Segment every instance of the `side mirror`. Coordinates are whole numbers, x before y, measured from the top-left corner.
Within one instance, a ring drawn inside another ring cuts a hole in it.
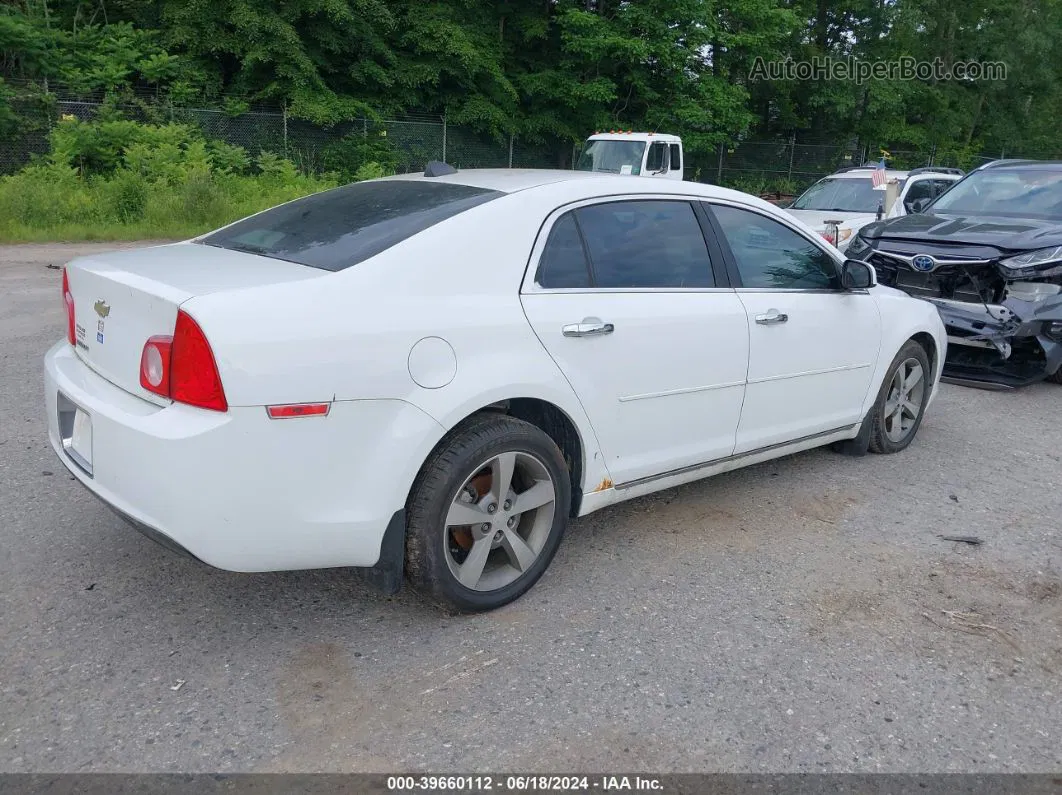
[[[841,280],[842,288],[846,290],[856,290],[867,289],[877,284],[876,272],[872,266],[865,262],[853,259],[846,259],[842,265],[841,274]]]
[[[930,202],[929,196],[915,199],[908,203],[908,207],[907,208],[909,213],[916,214],[921,213]]]

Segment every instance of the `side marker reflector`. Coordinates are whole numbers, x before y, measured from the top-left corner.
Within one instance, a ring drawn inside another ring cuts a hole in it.
[[[294,418],[312,416],[326,416],[330,410],[330,403],[316,403],[312,404],[293,404],[269,406],[266,407],[268,416],[272,419],[279,419]]]

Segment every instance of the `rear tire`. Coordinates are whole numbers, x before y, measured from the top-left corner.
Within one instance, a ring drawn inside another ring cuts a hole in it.
[[[869,448],[873,453],[888,454],[900,452],[912,442],[918,432],[931,392],[931,382],[932,376],[928,356],[924,348],[916,342],[908,341],[899,351],[888,369],[872,412],[872,423]]]
[[[519,598],[537,582],[552,561],[566,529],[571,502],[571,484],[563,456],[555,442],[535,425],[504,415],[480,414],[459,425],[445,437],[423,466],[408,497],[405,568],[412,587],[436,603],[465,613],[493,610]]]
[[[1051,381],[1058,384],[1062,384],[1062,367],[1060,367],[1053,375],[1049,376],[1047,380]]]

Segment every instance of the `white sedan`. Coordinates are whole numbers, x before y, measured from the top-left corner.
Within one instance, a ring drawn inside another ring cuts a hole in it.
[[[68,336],[46,353],[46,400],[50,440],[61,461],[81,483],[149,536],[213,566],[238,572],[363,566],[378,585],[394,592],[404,577],[434,600],[465,611],[492,609],[517,598],[540,578],[559,546],[569,518],[689,481],[822,445],[853,454],[898,452],[910,444],[936,391],[946,348],[946,334],[934,306],[880,285],[866,263],[842,260],[811,229],[766,202],[742,193],[695,183],[558,171],[464,171],[432,166],[428,172],[352,184],[281,205],[188,242],[76,259],[62,272]]]

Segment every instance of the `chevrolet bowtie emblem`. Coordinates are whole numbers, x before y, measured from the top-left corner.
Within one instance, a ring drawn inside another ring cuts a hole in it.
[[[104,300],[100,299],[94,305],[94,309],[100,318],[107,318],[110,312],[110,307]]]

